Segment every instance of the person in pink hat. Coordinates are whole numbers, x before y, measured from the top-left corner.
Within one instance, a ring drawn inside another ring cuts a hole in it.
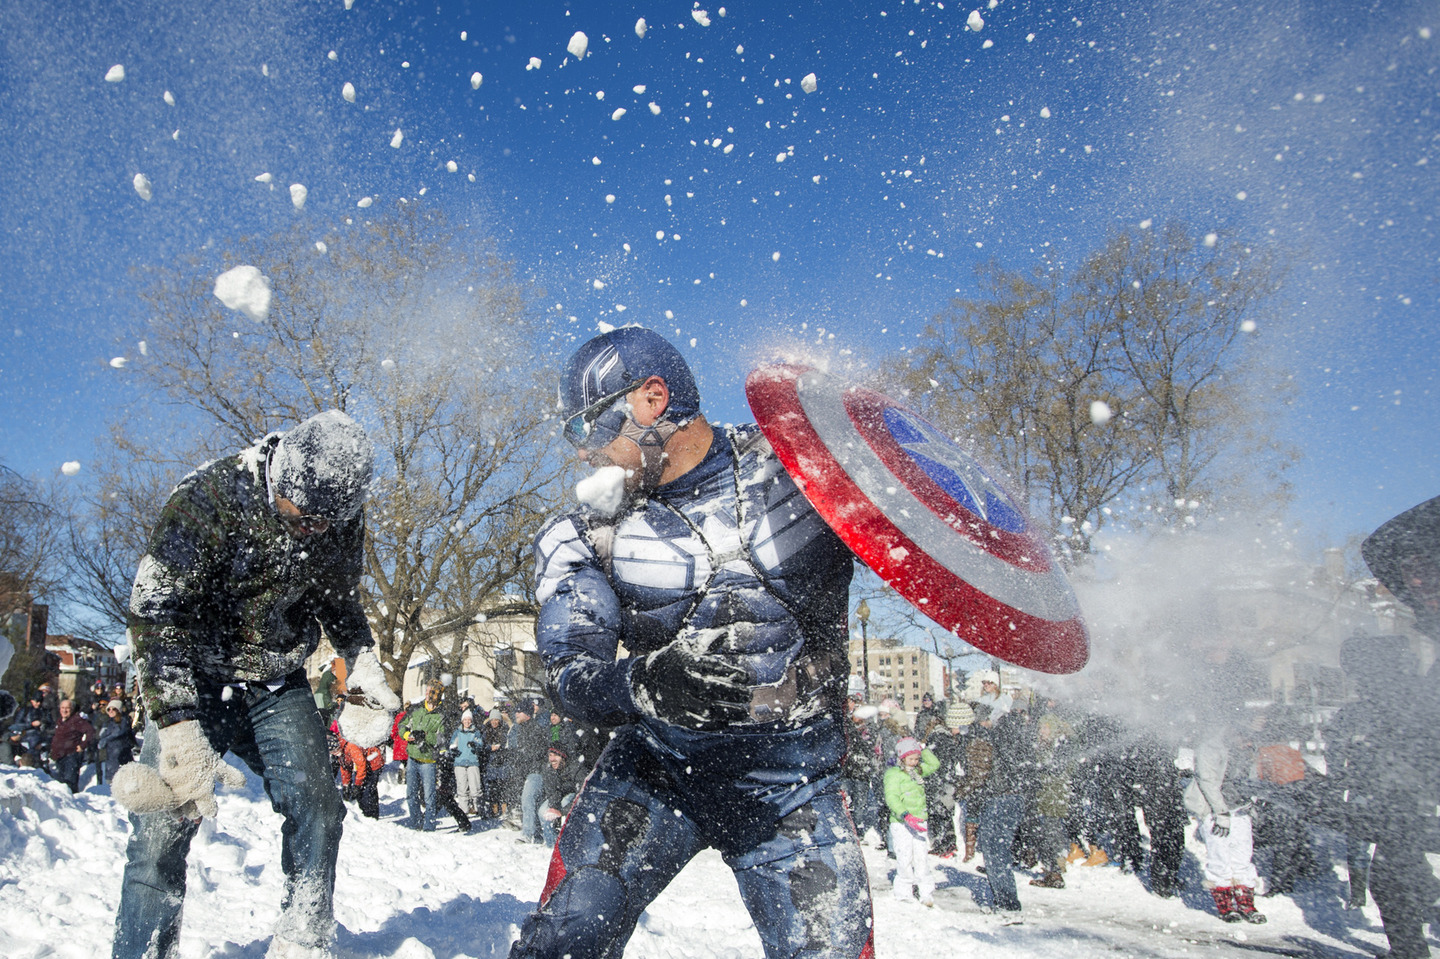
[[[890,813],[890,847],[898,861],[892,894],[901,902],[914,902],[912,890],[918,889],[920,903],[932,908],[935,883],[928,861],[929,838],[924,778],[934,773],[940,767],[938,758],[913,737],[904,737],[898,741],[895,748],[897,764],[886,769],[883,783],[885,801]]]

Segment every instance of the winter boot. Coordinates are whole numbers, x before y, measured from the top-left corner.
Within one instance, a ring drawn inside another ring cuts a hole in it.
[[[1233,891],[1234,906],[1240,917],[1249,922],[1255,924],[1265,923],[1267,919],[1265,915],[1257,911],[1254,902],[1254,888],[1245,886],[1234,886]]]
[[[1220,918],[1227,922],[1239,922],[1244,918],[1236,907],[1232,888],[1227,886],[1216,886],[1210,890]]]
[[[1109,857],[1103,848],[1097,844],[1092,846],[1088,857],[1080,863],[1084,866],[1100,866],[1109,863]]]
[[[1084,849],[1077,843],[1072,843],[1068,854],[1065,861],[1070,865],[1085,859],[1089,855],[1088,851]]]
[[[972,860],[975,855],[978,838],[978,824],[974,823],[966,823],[965,830],[965,851],[962,862],[968,862]]]

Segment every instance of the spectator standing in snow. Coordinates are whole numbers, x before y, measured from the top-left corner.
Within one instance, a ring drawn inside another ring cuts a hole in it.
[[[132,826],[113,947],[114,959],[175,956],[178,946],[188,851],[201,817],[216,815],[215,783],[239,787],[245,776],[221,759],[230,750],[263,779],[273,810],[283,817],[281,861],[286,880],[277,924],[269,956],[329,956],[334,933],[333,892],[344,808],[329,769],[326,735],[303,667],[325,634],[350,667],[349,739],[385,731],[397,701],[386,685],[359,595],[364,535],[363,504],[373,461],[372,445],[358,424],[339,411],[329,411],[194,471],[177,485],[161,513],[137,572],[129,606],[132,652],[147,720],[141,757],[117,771],[112,794],[130,809]]]
[[[400,733],[407,747],[406,797],[408,814],[407,827],[430,832],[435,829],[438,779],[437,759],[439,751],[449,745],[444,735],[444,714],[442,708],[444,685],[438,680],[432,680],[427,686],[426,697],[423,703],[411,708],[400,725]]]
[[[1013,849],[1016,832],[1029,803],[1028,792],[1035,782],[1036,767],[1033,738],[1021,712],[1012,710],[995,719],[983,720],[994,724],[989,731],[992,750],[990,769],[978,791],[979,809],[977,848],[983,859],[995,909],[1011,919],[1017,919],[1022,906],[1015,886]]]
[[[484,764],[489,755],[478,727],[474,723],[474,715],[471,709],[465,709],[461,714],[460,726],[453,735],[449,745],[454,754],[455,775],[457,780],[456,800],[469,816],[477,815],[481,798],[481,787]]]
[[[133,761],[136,741],[132,723],[124,708],[124,703],[119,700],[111,700],[105,709],[106,719],[98,733],[97,746],[101,754],[103,780],[111,783],[120,766]]]
[[[86,752],[96,742],[96,733],[92,724],[76,710],[72,700],[65,699],[60,701],[58,708],[59,720],[55,728],[49,748],[51,764],[55,778],[66,784],[72,794],[79,791],[79,779]]]
[[[507,772],[510,779],[511,812],[507,816],[506,825],[520,827],[522,841],[538,844],[543,842],[539,816],[544,784],[543,772],[546,767],[546,752],[550,739],[549,725],[536,718],[543,711],[538,703],[522,703],[516,707],[514,723],[511,727],[507,739]]]
[[[1185,806],[1198,819],[1200,836],[1205,844],[1205,887],[1210,891],[1220,917],[1228,922],[1246,921],[1263,924],[1267,918],[1257,911],[1253,900],[1258,874],[1253,863],[1253,832],[1247,797],[1226,789],[1231,744],[1238,737],[1232,730],[1213,733],[1196,747],[1194,777],[1184,794]]]
[[[914,892],[918,891],[920,903],[932,908],[935,883],[928,861],[929,837],[925,778],[935,773],[940,764],[936,756],[916,739],[905,736],[896,745],[897,764],[888,768],[884,775],[884,797],[889,816],[890,848],[895,856],[897,864],[892,893],[895,899],[902,902],[915,902]]]
[[[357,802],[362,815],[368,818],[379,819],[378,778],[385,764],[384,746],[363,747],[346,739],[340,734],[340,780],[344,799]]]
[[[873,945],[866,869],[837,783],[844,746],[847,607],[853,557],[796,488],[756,427],[714,428],[702,417],[695,381],[680,352],[653,331],[628,326],[599,335],[580,347],[562,374],[563,433],[589,465],[603,468],[586,486],[589,506],[555,519],[537,536],[538,645],[558,707],[579,721],[617,728],[575,804],[557,844],[539,912],[526,921],[512,958],[620,956],[643,910],[700,850],[716,847],[732,870],[768,957],[856,957]]]
[[[506,780],[506,767],[505,745],[509,737],[504,713],[497,707],[491,709],[481,729],[481,735],[488,757],[482,775],[482,818],[492,819],[502,817],[506,814],[504,788]]]

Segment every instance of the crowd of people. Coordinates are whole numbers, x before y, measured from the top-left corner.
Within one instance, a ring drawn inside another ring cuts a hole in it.
[[[95,783],[110,782],[120,766],[133,761],[137,747],[137,718],[135,700],[121,683],[108,688],[103,681],[96,681],[91,688],[71,698],[57,695],[53,684],[46,681],[33,690],[10,718],[0,743],[0,763],[44,770],[68,786],[72,793],[79,791],[86,767],[91,769]]]

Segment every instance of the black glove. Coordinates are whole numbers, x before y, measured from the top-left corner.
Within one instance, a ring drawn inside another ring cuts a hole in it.
[[[630,674],[631,689],[636,704],[643,713],[669,723],[700,730],[717,729],[749,718],[751,696],[747,671],[722,658],[700,652],[687,641],[677,640],[637,661]]]

